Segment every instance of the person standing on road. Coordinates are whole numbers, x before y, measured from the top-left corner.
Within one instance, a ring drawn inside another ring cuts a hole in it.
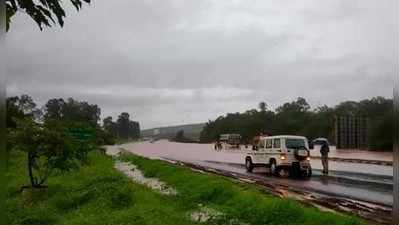
[[[216,140],[215,145],[215,150],[218,151],[220,150],[220,141],[218,140]]]
[[[214,147],[215,150],[217,151],[221,151],[222,147],[220,140],[216,140]]]
[[[323,142],[320,149],[321,158],[323,169],[323,174],[328,174],[328,157],[329,149],[329,145],[327,141],[323,141]]]

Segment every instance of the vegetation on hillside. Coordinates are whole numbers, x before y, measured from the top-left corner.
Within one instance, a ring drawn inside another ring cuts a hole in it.
[[[120,114],[116,123],[112,121],[112,117],[106,117],[101,126],[100,121],[101,109],[96,105],[84,101],[80,101],[70,98],[66,100],[59,98],[50,99],[43,107],[38,107],[31,97],[27,95],[7,97],[7,127],[9,130],[17,127],[16,121],[20,119],[29,119],[41,123],[57,123],[68,129],[75,130],[84,130],[81,132],[92,133],[97,145],[109,144],[113,144],[118,140],[130,140],[140,138],[140,127],[139,122],[132,121],[128,112],[123,112]]]
[[[241,113],[230,113],[221,116],[214,120],[208,121],[201,133],[200,141],[205,142],[210,142],[215,140],[223,133],[240,133],[245,141],[250,142],[254,136],[261,132],[274,135],[283,134],[291,134],[302,135],[312,139],[319,137],[327,137],[331,142],[335,141],[334,125],[336,116],[352,115],[368,117],[370,122],[368,136],[370,150],[388,150],[392,151],[392,140],[393,100],[380,97],[376,97],[356,102],[354,101],[346,101],[339,104],[334,107],[330,107],[326,105],[312,109],[304,98],[299,97],[297,100],[283,104],[274,110],[268,109],[267,104],[262,101],[259,105],[259,109],[251,109]]]
[[[103,127],[106,132],[119,140],[119,142],[126,142],[127,140],[131,140],[138,139],[140,136],[140,126],[139,122],[134,121],[130,120],[130,115],[126,112],[122,112],[118,117],[117,121],[113,123],[113,120],[111,116],[106,117],[103,121]]]

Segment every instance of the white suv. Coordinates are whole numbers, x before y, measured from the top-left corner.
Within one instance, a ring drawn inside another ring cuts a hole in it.
[[[279,136],[272,136],[262,137],[255,149],[247,153],[245,157],[245,164],[248,172],[252,172],[254,167],[265,166],[270,169],[271,174],[281,176],[287,176],[292,174],[296,174],[307,178],[311,177],[312,171],[310,163],[310,158],[308,142],[307,138],[302,136],[281,135]]]

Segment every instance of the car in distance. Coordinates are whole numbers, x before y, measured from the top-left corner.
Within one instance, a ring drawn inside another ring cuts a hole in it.
[[[302,136],[284,135],[280,135],[278,136],[273,136],[261,137],[261,138],[257,146],[254,150],[247,152],[245,158],[245,165],[248,172],[252,172],[254,167],[263,166],[267,167],[272,175],[285,177],[291,175],[298,175],[305,178],[311,178],[312,170],[310,162],[310,156],[308,142],[307,138]]]

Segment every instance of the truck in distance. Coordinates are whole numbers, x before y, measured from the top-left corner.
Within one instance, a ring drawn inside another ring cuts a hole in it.
[[[234,134],[221,134],[219,139],[220,143],[224,145],[226,149],[228,147],[231,148],[240,148],[241,136],[240,134],[236,134],[232,133]]]

